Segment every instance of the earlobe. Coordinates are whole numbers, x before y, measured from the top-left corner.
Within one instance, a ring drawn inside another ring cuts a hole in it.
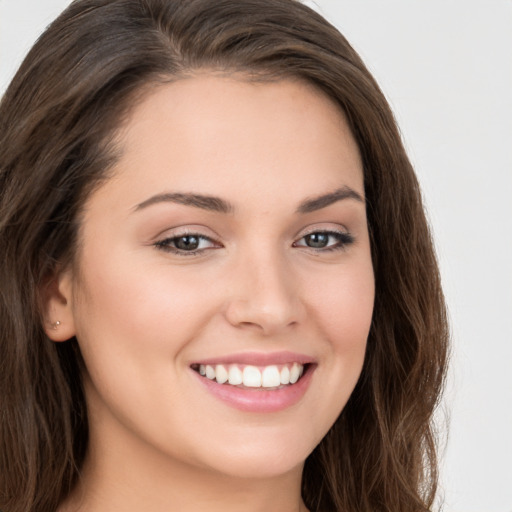
[[[41,291],[43,304],[44,322],[44,329],[48,337],[55,342],[61,342],[66,341],[75,336],[75,329],[72,305],[72,275],[71,271],[62,271],[47,280]]]

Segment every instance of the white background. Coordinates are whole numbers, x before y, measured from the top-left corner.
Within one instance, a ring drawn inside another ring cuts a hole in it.
[[[450,313],[454,343],[451,373],[445,401],[450,418],[448,442],[443,457],[442,486],[445,512],[512,512],[512,119],[512,0],[316,0],[316,8],[341,30],[361,55],[381,85],[397,116],[408,149],[421,181],[435,236]],[[21,59],[44,27],[68,4],[68,0],[0,0],[0,95],[5,88]]]

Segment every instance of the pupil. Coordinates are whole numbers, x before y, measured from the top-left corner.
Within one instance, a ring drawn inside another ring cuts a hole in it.
[[[178,238],[175,243],[175,244],[178,249],[185,250],[193,250],[197,249],[199,245],[199,241],[198,237],[189,235],[185,236],[183,236]]]
[[[325,233],[314,233],[306,236],[306,242],[309,247],[318,248],[322,248],[328,245],[329,235]]]

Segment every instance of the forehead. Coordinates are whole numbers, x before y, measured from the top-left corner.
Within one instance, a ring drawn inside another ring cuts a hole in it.
[[[115,167],[113,183],[131,190],[123,196],[136,204],[151,194],[173,191],[223,195],[237,188],[267,197],[270,202],[278,200],[283,192],[316,195],[347,185],[364,194],[361,162],[358,149],[341,108],[325,94],[310,84],[302,81],[255,82],[233,77],[204,74],[155,87],[135,106],[119,134],[121,156]]]

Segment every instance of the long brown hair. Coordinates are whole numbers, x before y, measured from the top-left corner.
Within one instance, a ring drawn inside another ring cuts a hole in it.
[[[0,494],[0,508],[7,512],[53,511],[75,486],[88,446],[87,414],[80,376],[81,359],[76,340],[56,345],[45,335],[38,296],[46,278],[60,265],[73,260],[79,237],[79,213],[88,195],[106,176],[116,158],[115,131],[149,84],[178,79],[202,67],[227,73],[238,72],[252,80],[304,79],[314,85],[343,107],[362,156],[369,226],[376,283],[376,300],[364,367],[359,382],[336,423],[306,461],[303,476],[303,499],[311,511],[420,512],[432,507],[437,481],[436,446],[431,417],[439,398],[446,369],[448,336],[445,310],[437,264],[416,178],[405,152],[390,108],[370,73],[344,37],[320,15],[295,0],[76,0],[44,33],[27,56],[0,103]]]

